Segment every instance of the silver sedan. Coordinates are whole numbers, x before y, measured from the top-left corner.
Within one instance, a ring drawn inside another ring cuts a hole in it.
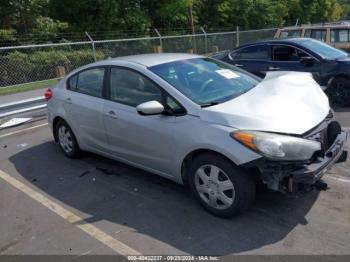
[[[298,72],[270,74],[263,80],[244,71],[222,62],[201,56],[186,54],[147,54],[106,60],[84,66],[70,73],[53,88],[47,90],[45,96],[48,102],[48,119],[55,139],[66,156],[76,158],[81,151],[90,151],[146,170],[180,183],[188,183],[198,201],[210,212],[219,216],[233,216],[254,202],[256,182],[261,182],[271,189],[286,193],[295,191],[300,183],[311,186],[317,185],[325,171],[338,160],[344,158],[343,149],[346,134],[332,117],[327,98],[311,76]],[[319,135],[324,133],[328,134],[327,138]]]

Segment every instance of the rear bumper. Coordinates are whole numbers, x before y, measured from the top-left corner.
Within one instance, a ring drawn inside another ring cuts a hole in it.
[[[321,179],[324,174],[337,162],[344,152],[344,148],[347,138],[347,133],[343,130],[337,137],[331,147],[328,149],[323,158],[319,158],[314,162],[308,165],[301,166],[301,168],[291,172],[291,176],[294,182],[301,183],[305,183],[312,184],[316,182],[317,180]]]

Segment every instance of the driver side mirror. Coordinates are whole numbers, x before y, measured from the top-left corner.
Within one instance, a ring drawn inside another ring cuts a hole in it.
[[[154,101],[145,102],[140,104],[136,107],[137,112],[141,115],[156,115],[160,114],[164,112],[164,106],[160,103],[159,102],[154,100]]]
[[[313,64],[315,60],[314,58],[309,56],[304,56],[306,57],[302,57],[299,61],[303,64],[307,65],[311,65]]]

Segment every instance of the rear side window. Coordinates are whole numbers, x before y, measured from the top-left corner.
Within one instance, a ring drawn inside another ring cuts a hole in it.
[[[350,42],[350,30],[348,29],[332,29],[331,32],[331,42],[339,42],[343,43]]]
[[[235,58],[238,59],[242,59],[261,60],[268,60],[269,58],[269,47],[266,45],[254,45],[256,46],[251,46],[244,48],[239,51],[239,55],[238,53]]]
[[[68,88],[72,91],[73,91],[89,95],[98,97],[102,97],[102,93],[104,78],[105,69],[103,68],[95,68],[91,69],[85,70],[69,78],[68,83]]]
[[[306,29],[305,32],[304,37],[312,38],[321,41],[325,42],[326,40],[326,29]]]

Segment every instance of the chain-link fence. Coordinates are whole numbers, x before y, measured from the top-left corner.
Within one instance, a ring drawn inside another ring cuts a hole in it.
[[[270,29],[246,31],[237,31],[214,33],[206,33],[202,28],[202,33],[193,35],[161,36],[160,34],[156,37],[148,37],[128,39],[105,40],[80,42],[66,43],[48,44],[25,46],[0,47],[0,87],[3,88],[26,83],[59,78],[74,69],[83,65],[110,57],[156,52],[183,52],[205,54],[231,49],[241,44],[264,39],[273,38],[276,29]]]

